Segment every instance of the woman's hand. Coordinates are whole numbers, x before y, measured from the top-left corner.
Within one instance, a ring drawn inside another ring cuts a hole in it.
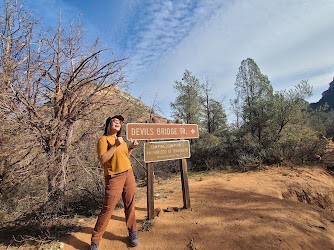
[[[100,155],[99,160],[102,165],[112,158],[113,155],[116,150],[117,146],[119,146],[123,141],[123,139],[124,138],[115,136],[115,143],[113,144],[110,143],[108,139],[107,138],[109,148],[104,154]]]
[[[134,148],[138,146],[138,144],[139,144],[137,140],[132,140],[130,137],[130,143],[131,141],[130,148]]]
[[[116,147],[120,145],[120,144],[124,142],[123,138],[121,137],[116,137],[115,142]]]

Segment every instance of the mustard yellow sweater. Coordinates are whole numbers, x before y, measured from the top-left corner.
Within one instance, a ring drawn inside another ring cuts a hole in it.
[[[131,164],[129,159],[128,148],[126,142],[123,142],[117,147],[113,155],[110,160],[109,160],[103,164],[104,170],[104,175],[111,175],[123,172],[131,168]],[[111,136],[102,136],[99,140],[97,144],[97,151],[98,157],[99,157],[109,150],[115,143],[115,137],[110,135]]]

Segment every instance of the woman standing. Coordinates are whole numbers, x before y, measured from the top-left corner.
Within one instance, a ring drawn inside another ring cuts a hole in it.
[[[137,246],[139,243],[137,232],[137,228],[135,216],[134,198],[135,194],[135,180],[129,158],[132,151],[138,144],[137,140],[132,140],[129,149],[120,134],[121,134],[121,128],[124,118],[120,115],[116,115],[112,117],[109,117],[106,121],[104,137],[103,135],[99,140],[97,146],[97,150],[99,161],[104,166],[105,184],[105,193],[103,206],[97,220],[91,240],[90,250],[98,249],[99,244],[106,229],[114,209],[121,196],[123,200],[126,220],[126,225],[128,229],[131,246]]]

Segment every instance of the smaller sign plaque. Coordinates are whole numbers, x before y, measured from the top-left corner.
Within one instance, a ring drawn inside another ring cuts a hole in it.
[[[190,156],[190,145],[188,140],[180,140],[178,141],[171,141],[153,142],[149,142],[144,144],[144,160],[146,163],[150,162],[154,162],[179,159],[185,158],[189,158]]]

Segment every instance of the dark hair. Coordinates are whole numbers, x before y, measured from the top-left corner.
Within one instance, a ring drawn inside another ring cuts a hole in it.
[[[108,133],[110,125],[110,121],[111,121],[113,117],[108,117],[105,124],[104,136],[108,136]],[[118,132],[117,131],[117,136],[120,136],[122,131],[122,126]]]

